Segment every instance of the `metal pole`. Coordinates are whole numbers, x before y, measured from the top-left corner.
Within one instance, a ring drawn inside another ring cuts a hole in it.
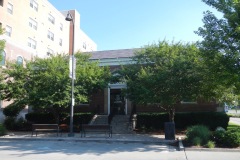
[[[74,77],[75,79],[74,75],[75,77],[74,71],[75,67],[73,66],[75,65],[74,60],[75,60],[74,55],[74,27],[75,29],[74,24],[74,20],[71,14],[69,13],[68,13],[71,18],[72,26],[72,56],[71,54],[72,60],[72,73],[71,77],[72,75],[71,88],[71,101],[70,116],[70,133],[68,135],[69,137],[73,137],[74,136],[73,127],[73,123],[74,107],[74,102],[75,104],[74,95]]]

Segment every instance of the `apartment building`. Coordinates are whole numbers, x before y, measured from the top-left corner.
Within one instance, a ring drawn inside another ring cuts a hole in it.
[[[65,18],[68,11],[64,11],[60,12],[50,3],[46,0],[0,0],[0,24],[5,30],[5,35],[1,36],[1,39],[6,39],[5,55],[6,59],[24,60],[21,58],[30,59],[35,56],[41,57],[45,57],[51,54],[64,53],[70,52],[71,45],[72,41],[72,22],[67,22]],[[97,46],[80,28],[80,14],[75,10],[70,10],[74,20],[74,30],[75,28],[74,37],[75,39],[74,50],[77,51],[79,50],[83,52],[88,51],[97,51]]]
[[[80,14],[75,10],[71,10],[59,11],[47,0],[0,0],[0,27],[4,28],[5,34],[0,36],[1,41],[3,39],[7,42],[4,50],[1,54],[3,55],[3,59],[0,63],[0,67],[4,67],[7,60],[15,61],[21,64],[25,62],[25,60],[30,60],[35,57],[45,58],[50,55],[59,54],[66,53],[64,54],[72,53],[72,41],[74,36],[74,51],[79,51],[84,52],[97,50],[97,46],[94,41],[89,38],[80,28]],[[66,21],[65,19],[68,12],[70,12],[74,20],[71,22]],[[6,102],[0,102],[0,108],[6,106]],[[74,34],[73,36],[73,25],[74,27]]]

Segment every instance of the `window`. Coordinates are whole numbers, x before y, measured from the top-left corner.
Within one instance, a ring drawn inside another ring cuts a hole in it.
[[[1,56],[2,60],[0,62],[0,66],[4,66],[5,64],[6,54],[3,50],[1,53]]]
[[[34,0],[30,0],[30,7],[34,9],[36,11],[38,11],[38,3]]]
[[[0,0],[0,6],[3,6],[3,0]]]
[[[19,57],[18,55],[16,63],[19,65],[23,65],[23,59],[20,55]]]
[[[29,26],[34,29],[37,30],[37,27],[38,23],[34,20],[31,18],[29,18]]]
[[[11,14],[13,14],[13,5],[10,3],[8,3],[7,6],[7,12]]]
[[[60,23],[60,28],[61,32],[63,29],[63,25],[64,24]]]
[[[48,20],[53,24],[55,23],[55,19],[50,13],[48,16]]]
[[[37,42],[31,38],[28,38],[28,46],[34,49],[36,49]]]
[[[62,39],[60,37],[59,41],[59,45],[62,46]]]
[[[83,48],[86,49],[86,42],[83,43]]]
[[[4,33],[8,36],[11,37],[12,32],[12,28],[11,27],[7,25],[5,29],[6,32]]]
[[[47,37],[53,41],[54,41],[54,34],[50,31],[48,31],[48,33]]]
[[[53,55],[53,50],[49,48],[48,48],[47,52],[47,56],[49,56]]]

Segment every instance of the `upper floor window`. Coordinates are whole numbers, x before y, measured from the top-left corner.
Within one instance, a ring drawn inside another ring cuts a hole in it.
[[[28,46],[34,49],[36,49],[37,43],[36,41],[31,38],[28,38]]]
[[[29,18],[29,26],[34,29],[37,30],[37,27],[38,23],[34,20],[31,18]]]
[[[48,33],[47,37],[53,41],[54,39],[54,34],[50,31],[48,31]]]
[[[8,36],[11,37],[12,32],[12,28],[11,27],[7,25],[5,29],[6,32],[4,33]]]
[[[48,48],[47,49],[47,56],[50,56],[54,54],[52,53],[54,53],[52,49]]]
[[[5,51],[2,51],[1,54],[0,52],[1,56],[0,66],[4,66],[5,65],[6,55]]]
[[[86,49],[87,45],[86,47],[86,42],[83,43],[83,48]]]
[[[0,0],[0,6],[3,6],[3,0]]]
[[[60,37],[59,41],[59,45],[62,46],[62,39]]]
[[[30,0],[30,7],[34,9],[36,11],[38,11],[38,2],[37,4],[36,0]]]
[[[60,28],[61,32],[63,29],[63,25],[64,24],[60,23]]]
[[[10,3],[8,3],[7,6],[7,12],[11,14],[13,14],[13,5]]]
[[[16,63],[19,65],[23,65],[23,59],[20,55],[19,57],[18,55]]]
[[[55,19],[50,13],[48,16],[48,20],[53,24],[55,23]]]

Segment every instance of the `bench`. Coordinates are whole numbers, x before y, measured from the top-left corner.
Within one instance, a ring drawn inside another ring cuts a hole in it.
[[[112,129],[111,125],[107,125],[103,124],[93,125],[83,124],[82,126],[81,137],[85,137],[87,132],[98,132],[108,134],[109,139],[111,136],[112,138]]]
[[[32,124],[32,137],[35,131],[37,137],[37,133],[40,132],[57,132],[57,136],[58,136],[60,131],[59,126],[58,124]]]

